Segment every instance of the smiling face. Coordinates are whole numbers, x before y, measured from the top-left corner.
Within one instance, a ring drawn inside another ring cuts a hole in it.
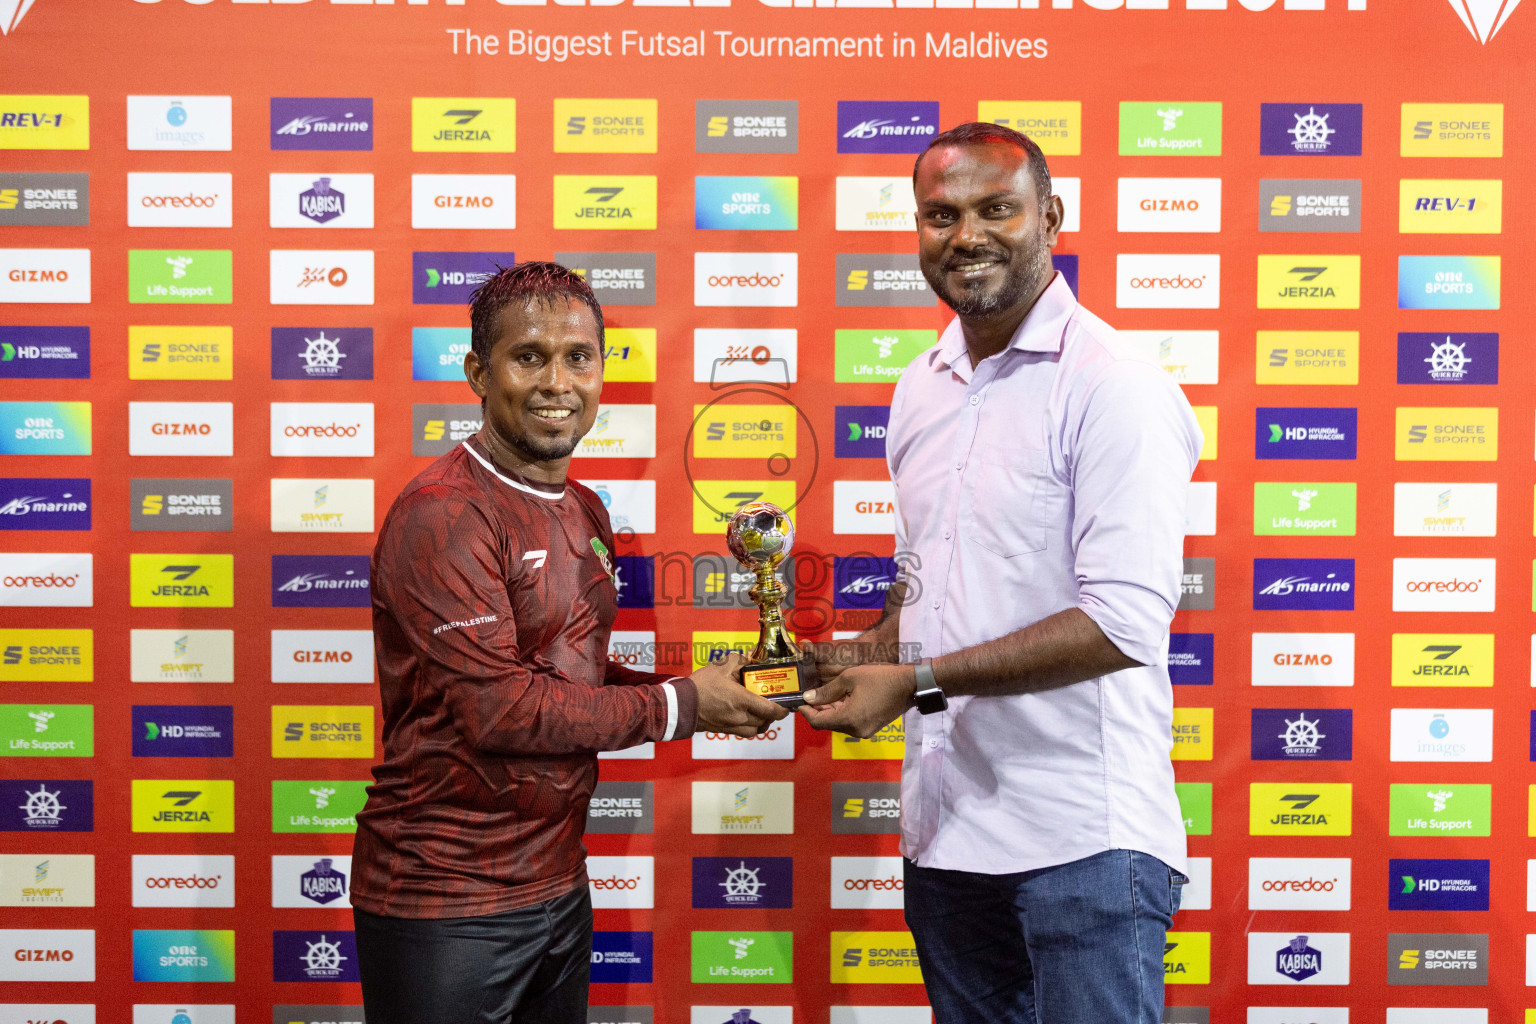
[[[557,298],[548,304],[535,299],[502,308],[498,322],[498,332],[486,364],[472,351],[465,357],[465,374],[476,394],[484,400],[484,427],[487,443],[494,455],[508,454],[541,470],[563,474],[577,445],[595,422],[603,379],[602,350],[596,320],[585,304],[575,299]]]
[[[1053,273],[1050,255],[1063,219],[1061,200],[1052,196],[1042,211],[1025,151],[1003,142],[936,147],[923,156],[915,179],[920,264],[923,274],[940,298],[963,317],[988,317],[1026,310],[1049,282]]]

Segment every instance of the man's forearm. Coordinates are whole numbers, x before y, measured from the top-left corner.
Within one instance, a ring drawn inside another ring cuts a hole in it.
[[[1139,665],[1120,651],[1089,616],[1077,608],[1064,610],[999,638],[933,659],[932,666],[937,683],[947,695],[1002,696],[1047,691]]]

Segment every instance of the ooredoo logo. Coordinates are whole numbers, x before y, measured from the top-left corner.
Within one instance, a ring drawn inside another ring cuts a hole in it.
[[[90,607],[93,603],[93,555],[86,553],[0,553],[0,607]]]
[[[651,908],[654,904],[654,859],[650,857],[620,857],[588,857],[587,864],[590,893],[594,907],[621,908]]]
[[[1220,255],[1120,254],[1117,258],[1117,307],[1125,308],[1218,308],[1220,288]]]
[[[1249,908],[1255,910],[1351,910],[1352,862],[1350,858],[1270,858],[1256,857],[1249,860]]]
[[[739,737],[731,734],[712,732],[696,732],[692,739],[692,758],[697,759],[721,759],[786,760],[794,758],[794,718],[790,717],[783,720],[761,734],[753,737]]]
[[[1495,573],[1496,563],[1494,559],[1413,559],[1402,558],[1393,560],[1393,611],[1493,611],[1495,607]]]
[[[831,906],[835,909],[902,909],[904,905],[904,892],[903,865],[900,857],[833,857],[831,867]]]
[[[228,173],[128,173],[128,223],[130,227],[232,227],[232,175]]]
[[[274,456],[332,456],[337,457],[372,456],[374,451],[374,407],[372,403],[271,403],[270,453]]]
[[[203,876],[194,874],[186,876],[170,876],[152,877],[145,880],[145,887],[151,889],[217,889],[223,880],[223,875]]]
[[[627,878],[620,878],[616,876],[611,876],[607,878],[596,878],[590,879],[590,883],[595,890],[623,890],[634,891],[638,889],[641,880],[638,876]]]
[[[711,253],[695,252],[695,306],[795,306],[798,302],[798,253]]]

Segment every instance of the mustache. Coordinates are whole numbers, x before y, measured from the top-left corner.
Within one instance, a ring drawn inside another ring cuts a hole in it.
[[[993,260],[1000,263],[1010,263],[1010,255],[1004,251],[998,250],[985,249],[955,254],[944,261],[943,269],[947,271],[956,269],[964,265],[982,260]]]

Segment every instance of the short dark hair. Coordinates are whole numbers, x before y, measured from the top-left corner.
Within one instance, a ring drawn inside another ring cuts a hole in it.
[[[1043,209],[1052,196],[1051,175],[1042,150],[1034,141],[1024,134],[1006,126],[985,122],[968,122],[936,135],[915,161],[913,171],[913,183],[915,188],[918,169],[927,151],[943,146],[960,146],[999,143],[1016,147],[1024,151],[1027,156],[1039,203]]]
[[[470,298],[471,348],[483,365],[488,365],[491,351],[498,336],[500,315],[507,306],[533,300],[547,307],[562,301],[581,301],[591,311],[596,322],[600,351],[606,351],[603,314],[599,302],[583,277],[558,263],[547,261],[526,261],[507,267],[497,266],[497,272],[475,289]]]

